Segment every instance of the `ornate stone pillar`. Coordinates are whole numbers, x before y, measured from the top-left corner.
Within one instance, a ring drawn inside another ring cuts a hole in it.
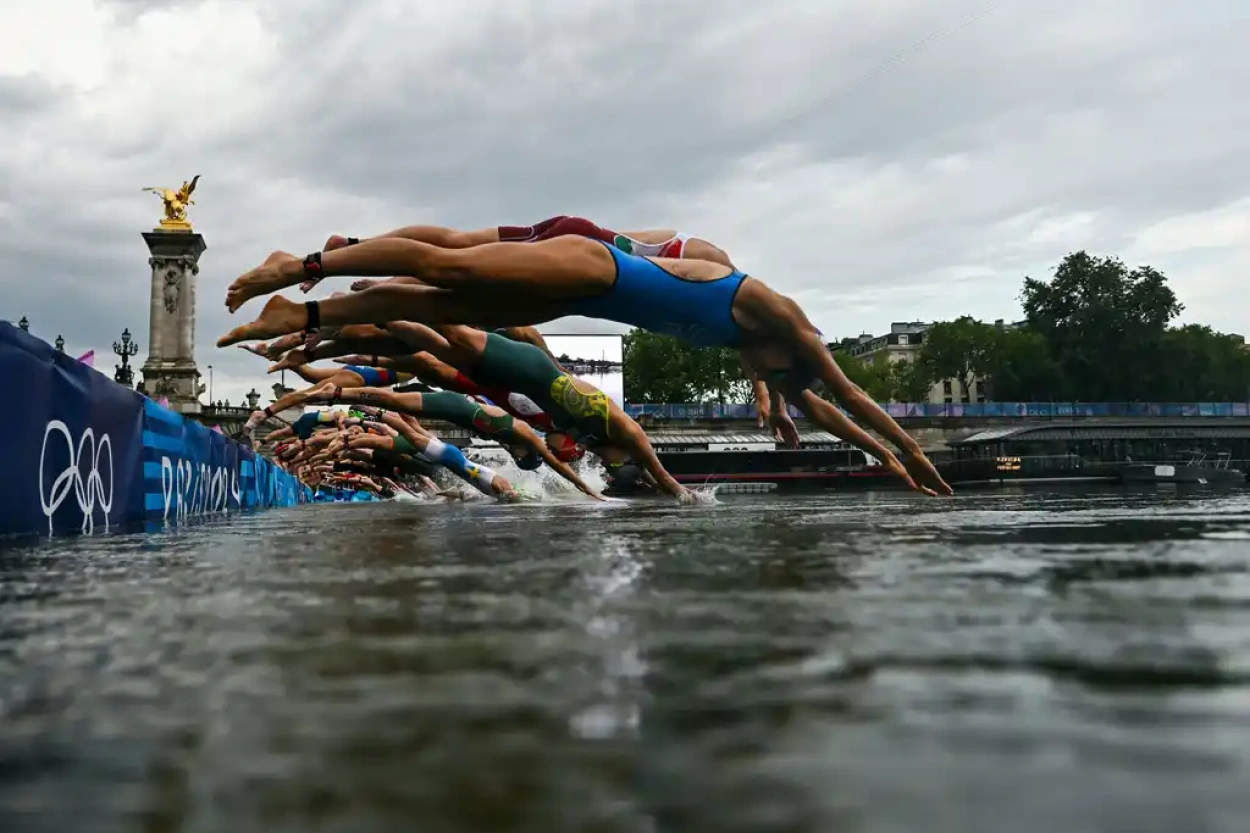
[[[202,235],[191,231],[158,230],[142,233],[151,253],[151,297],[149,355],[142,368],[145,389],[152,398],[166,397],[173,409],[181,413],[199,413],[200,376],[194,357],[195,289],[199,258],[206,248]]]

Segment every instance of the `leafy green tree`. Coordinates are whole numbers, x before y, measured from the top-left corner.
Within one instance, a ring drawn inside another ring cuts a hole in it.
[[[892,396],[890,401],[905,402],[924,402],[928,400],[932,382],[918,360],[899,361],[892,365]]]
[[[623,360],[625,394],[628,402],[697,403],[703,402],[740,403],[751,401],[752,387],[744,372],[737,352],[729,348],[698,348],[675,338],[635,329],[625,336]]]
[[[1026,277],[1021,298],[1029,328],[1043,337],[1059,367],[1071,398],[1086,401],[1139,401],[1143,392],[1141,375],[1125,371],[1134,367],[1157,367],[1165,360],[1164,337],[1168,325],[1183,309],[1162,273],[1146,265],[1130,270],[1117,257],[1094,257],[1081,250],[1064,258],[1049,283]]]
[[[930,384],[950,378],[958,381],[962,401],[972,401],[971,386],[976,378],[987,376],[998,344],[999,329],[993,325],[985,324],[967,315],[952,321],[935,323],[926,331],[918,359],[919,370]]]
[[[1150,398],[1165,401],[1211,402],[1216,401],[1245,401],[1250,398],[1250,352],[1243,338],[1219,333],[1206,326],[1193,324],[1168,330],[1162,340],[1166,361],[1152,369],[1142,381],[1148,388]]]
[[[839,352],[835,360],[849,380],[861,388],[876,401],[892,401],[894,394],[894,379],[892,365],[882,357],[866,360]],[[830,395],[826,390],[824,397],[828,399]]]
[[[676,339],[635,329],[623,338],[623,379],[625,396],[628,401],[643,403],[683,403],[696,401],[689,381],[685,345]]]
[[[983,369],[987,387],[987,399],[1002,401],[1066,401],[1068,397],[1064,388],[1064,380],[1059,364],[1050,354],[1049,346],[1041,335],[1025,328],[999,330],[995,337],[995,347]]]

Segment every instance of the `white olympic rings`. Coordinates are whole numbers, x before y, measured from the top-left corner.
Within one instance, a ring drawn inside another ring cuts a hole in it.
[[[108,434],[101,434],[98,444],[92,427],[86,428],[75,446],[70,430],[63,421],[51,420],[46,427],[40,456],[39,477],[41,505],[49,526],[49,534],[53,534],[53,517],[73,488],[82,517],[82,532],[93,531],[97,501],[104,514],[106,529],[113,503],[114,483],[114,469],[111,440]],[[53,481],[47,494],[44,489],[49,437],[57,432],[64,437],[69,455],[68,465]],[[100,465],[102,458],[107,450],[108,481],[107,494]],[[84,475],[81,467],[85,461],[90,463],[90,470]]]

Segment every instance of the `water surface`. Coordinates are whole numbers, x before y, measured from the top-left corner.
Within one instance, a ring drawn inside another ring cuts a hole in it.
[[[1250,824],[1250,496],[1104,490],[1073,492],[970,492],[945,502],[892,494],[813,498],[724,497],[718,506],[675,507],[664,503],[489,505],[356,504],[278,510],[161,535],[69,539],[0,549],[0,830],[233,831],[710,831],[952,831],[1243,832]]]

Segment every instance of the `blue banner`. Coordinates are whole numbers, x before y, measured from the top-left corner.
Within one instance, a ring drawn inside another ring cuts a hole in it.
[[[312,491],[282,469],[228,437],[162,407],[8,323],[0,321],[0,383],[11,397],[0,414],[0,452],[7,470],[0,480],[0,534],[106,531],[144,521],[157,527],[195,517],[312,502]],[[340,500],[361,499],[353,493],[344,492]]]
[[[142,397],[40,340],[6,323],[0,323],[0,384],[8,396],[0,415],[0,450],[5,470],[0,480],[0,534],[103,531],[135,521],[143,512],[142,436],[143,418]]]

